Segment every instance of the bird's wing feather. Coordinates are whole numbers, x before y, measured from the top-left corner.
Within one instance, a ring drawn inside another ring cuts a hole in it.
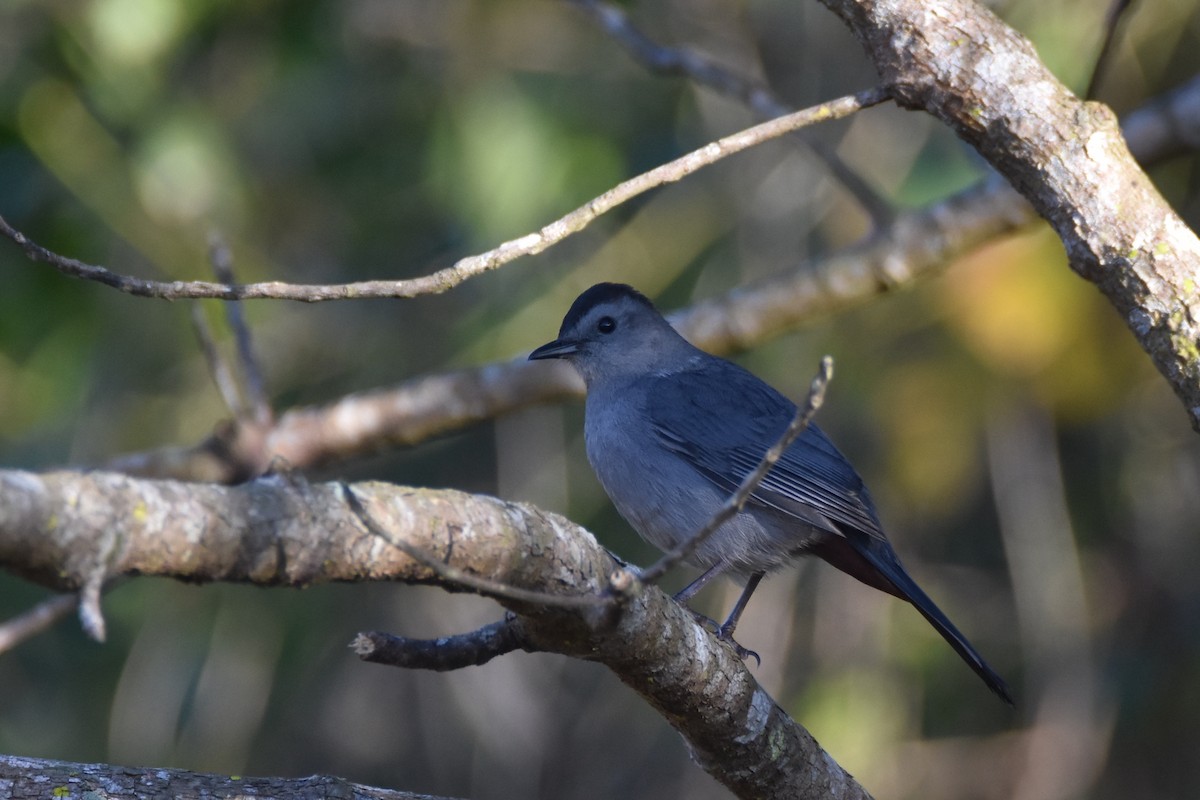
[[[757,467],[768,448],[776,442],[797,412],[794,404],[752,374],[735,365],[715,358],[704,362],[703,368],[653,377],[643,396],[654,432],[663,446],[681,456],[721,489],[732,493],[744,478]],[[883,538],[873,505],[858,474],[818,427],[810,425],[781,458],[752,495],[749,502],[784,512],[832,533],[844,535],[846,527],[874,538]]]

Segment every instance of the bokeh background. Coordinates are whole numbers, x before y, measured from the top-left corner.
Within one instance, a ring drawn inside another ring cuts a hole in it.
[[[1054,234],[1040,225],[975,251],[937,276],[765,343],[737,359],[797,398],[824,352],[835,356],[838,370],[820,421],[863,473],[907,566],[1018,692],[1016,712],[1000,705],[913,610],[817,563],[771,577],[750,606],[738,638],[764,656],[758,678],[875,796],[897,798],[1196,797],[1200,792],[1200,443],[1179,404],[1098,292],[1069,272]],[[621,180],[756,120],[738,101],[642,69],[575,7],[547,0],[300,0],[245,3],[187,0],[6,1],[0,7],[0,214],[36,240],[65,254],[151,278],[209,278],[205,239],[215,229],[230,242],[239,279],[329,282],[417,276],[535,229]],[[499,616],[492,602],[397,585],[326,586],[300,592],[131,580],[106,597],[109,642],[89,642],[72,619],[0,657],[0,752],[244,774],[332,774],[396,788],[479,798],[728,797],[692,763],[678,735],[601,666],[520,653],[453,674],[410,673],[360,663],[346,647],[356,631],[379,628],[417,637],[464,631]],[[433,298],[312,305],[257,301],[246,306],[276,409],[323,402],[440,370],[513,357],[553,337],[570,299],[597,280],[631,281],[671,309],[789,269],[866,236],[871,221],[811,145],[834,149],[892,209],[920,208],[986,177],[987,167],[927,116],[881,107],[742,155],[625,206],[561,245]],[[98,464],[119,453],[200,441],[227,414],[207,373],[183,303],[152,302],[65,278],[0,241],[0,467],[37,469]],[[609,507],[583,459],[580,404],[532,409],[407,449],[331,466],[311,475],[453,487],[534,502],[588,525],[611,549],[636,562],[653,557]],[[673,0],[625,5],[645,32],[767,82],[790,105],[807,105],[874,85],[874,72],[842,24],[815,1]],[[1098,97],[1123,113],[1200,72],[1200,10],[1194,0],[1143,1],[1124,18]],[[989,5],[1030,38],[1060,79],[1081,91],[1091,75],[1108,3],[1095,0],[1013,0]],[[1152,177],[1193,226],[1200,214],[1194,156],[1155,165]],[[47,596],[44,590],[0,574],[0,616],[14,616]],[[732,586],[701,598],[719,616],[737,591]],[[228,345],[219,306],[203,308]]]

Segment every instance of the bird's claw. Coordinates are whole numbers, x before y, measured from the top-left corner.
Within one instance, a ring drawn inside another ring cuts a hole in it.
[[[694,621],[706,630],[720,637],[721,626],[713,619],[688,608],[687,611],[693,616]]]
[[[757,667],[761,667],[761,658],[757,652],[744,647],[734,640],[732,634],[733,630],[727,630],[725,626],[721,626],[716,631],[716,635],[718,639],[729,644],[740,659],[745,660],[749,657],[754,657]]]
[[[761,658],[757,652],[744,647],[734,640],[732,628],[719,624],[713,619],[691,609],[687,609],[692,616],[696,623],[714,635],[718,640],[729,644],[739,658],[744,660],[750,657],[754,658],[757,666],[761,667]]]

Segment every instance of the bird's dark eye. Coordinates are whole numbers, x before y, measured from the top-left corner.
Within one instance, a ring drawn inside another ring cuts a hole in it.
[[[616,322],[612,317],[606,316],[600,319],[597,324],[597,330],[603,334],[608,334],[613,332],[616,328]]]

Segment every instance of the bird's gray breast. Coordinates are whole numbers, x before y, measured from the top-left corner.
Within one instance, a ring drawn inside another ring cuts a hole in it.
[[[586,409],[585,436],[588,457],[597,477],[619,512],[642,537],[662,550],[670,549],[703,528],[726,500],[729,492],[713,483],[684,458],[664,446],[648,409],[646,380],[621,385],[589,390]],[[743,512],[727,523],[700,548],[691,562],[705,568],[725,562],[735,570],[747,573],[773,569],[792,557],[787,546],[780,546],[780,536],[795,540],[795,520],[784,533],[771,515],[763,516]]]

